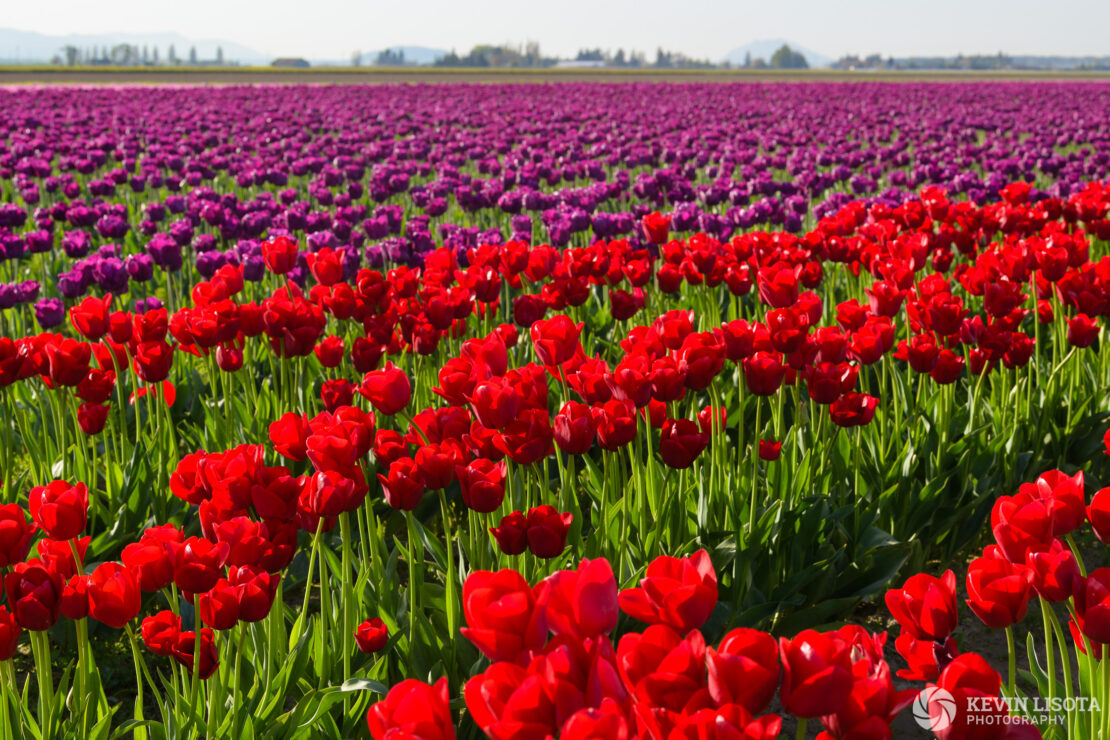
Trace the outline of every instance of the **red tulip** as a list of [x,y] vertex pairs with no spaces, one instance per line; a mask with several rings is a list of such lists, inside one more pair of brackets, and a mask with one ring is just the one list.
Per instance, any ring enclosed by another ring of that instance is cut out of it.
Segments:
[[790,264],[781,262],[762,268],[757,272],[756,279],[760,301],[774,308],[786,308],[792,306],[798,299],[798,279],[796,269]]
[[228,582],[235,590],[235,594],[238,604],[238,617],[240,621],[250,623],[260,622],[269,615],[281,579],[281,575],[273,575],[265,569],[248,564],[244,565],[234,565],[229,568]]
[[171,544],[171,551],[174,561],[174,581],[177,586],[187,592],[197,594],[206,592],[213,588],[220,579],[230,549],[227,543],[215,544],[205,538],[193,537],[180,543]]
[[1083,471],[1078,471],[1074,476],[1069,476],[1058,470],[1051,470],[1040,475],[1035,482],[1022,484],[1019,489],[1019,495],[1028,493],[1032,498],[1044,501],[1049,510],[1052,523],[1052,534],[1057,537],[1064,536],[1081,526],[1084,520],[1085,493]]
[[519,465],[531,465],[538,462],[552,453],[554,448],[553,443],[554,436],[547,410],[539,408],[529,408],[522,411],[519,417],[510,423],[498,434],[493,439],[494,446],[503,454]]
[[1086,514],[1094,532],[1098,539],[1105,544],[1110,542],[1110,486],[1099,490],[1095,493],[1086,509]]
[[314,353],[322,366],[328,368],[335,368],[339,366],[345,353],[345,346],[342,337],[332,335],[325,338],[318,343],[314,349]]
[[76,331],[87,340],[96,342],[108,333],[110,324],[109,307],[113,297],[110,292],[102,298],[91,296],[87,297],[80,303],[71,308],[69,314],[70,321]]
[[28,522],[23,508],[16,504],[0,505],[0,568],[7,568],[25,559],[31,544],[36,528],[34,524]]
[[134,351],[134,360],[133,365],[136,375],[146,383],[159,383],[165,380],[168,376],[174,360],[174,347],[164,341],[141,343]]
[[[1010,730],[1006,727],[1009,712],[1005,701],[1001,699],[1001,677],[980,655],[967,653],[957,657],[942,671],[937,683],[938,688],[948,692],[948,696],[936,692],[930,696],[930,716],[936,718],[943,716],[951,718],[951,723],[935,732],[939,740],[976,740],[1001,737],[1004,731],[1008,738]],[[955,702],[956,711],[953,715],[949,709],[936,704],[940,699],[949,697]]]
[[1098,337],[1100,329],[1098,322],[1085,314],[1081,313],[1075,317],[1067,319],[1067,341],[1073,346],[1081,348],[1089,347]]
[[[202,628],[201,633],[200,648],[199,677],[204,680],[208,679],[218,668],[219,654],[214,638],[214,632],[208,628]],[[192,631],[180,631],[172,648],[172,656],[180,664],[185,667],[191,675],[193,671],[196,642],[196,633]]]
[[706,708],[679,715],[673,728],[668,735],[668,740],[702,740],[706,738],[734,738],[738,740],[769,740],[780,737],[782,721],[778,715],[771,715],[755,718],[740,705],[733,704],[715,708]]
[[408,511],[413,511],[423,498],[425,491],[425,487],[421,472],[412,458],[405,457],[399,459],[390,465],[387,476],[377,474],[386,502],[393,508]]
[[279,236],[262,243],[262,253],[265,264],[273,273],[281,275],[287,274],[295,268],[297,263],[298,249],[296,242],[287,236]]
[[89,616],[111,627],[120,629],[139,614],[141,606],[141,593],[135,577],[129,569],[117,563],[107,562],[97,566],[90,575],[88,583]]
[[529,331],[537,357],[542,364],[549,367],[559,366],[572,358],[581,347],[579,338],[584,324],[573,322],[567,315],[559,314],[548,320],[539,320],[532,324]]
[[1023,565],[1016,565],[1002,558],[980,557],[969,564],[967,575],[968,604],[976,615],[991,629],[1001,629],[1020,622],[1026,616],[1033,578],[1033,572]]
[[537,601],[544,614],[547,625],[553,634],[567,636],[579,641],[610,634],[616,627],[619,613],[616,581],[608,560],[601,558],[593,560],[583,559],[576,571],[564,570],[549,576],[537,586]]
[[144,538],[136,543],[132,543],[124,547],[121,558],[122,562],[135,575],[141,591],[149,593],[157,591],[169,585],[173,579],[173,561],[170,551],[164,543]]
[[388,361],[384,369],[368,372],[359,388],[359,392],[369,400],[376,410],[387,415],[393,415],[405,408],[408,404],[412,394],[410,381],[405,373]]
[[62,338],[45,345],[44,351],[47,361],[47,373],[50,379],[56,386],[71,387],[77,386],[88,375],[91,350],[88,344],[67,338]]
[[393,430],[383,429],[378,429],[375,433],[372,449],[376,461],[380,467],[388,467],[401,458],[408,456],[409,450],[406,440],[400,433]]
[[514,511],[502,518],[499,526],[489,528],[502,552],[508,555],[520,555],[528,549],[527,532],[527,520],[523,513]]
[[464,466],[456,465],[455,472],[460,484],[460,491],[463,502],[471,510],[481,513],[491,513],[499,508],[504,498],[504,484],[506,472],[506,465],[504,461],[496,463],[486,459],[477,459]]
[[665,464],[674,469],[682,469],[689,468],[704,449],[708,446],[710,435],[706,432],[701,431],[697,423],[686,419],[665,419],[659,448],[660,456]]
[[762,460],[770,462],[776,461],[780,458],[781,454],[782,443],[778,441],[760,439],[759,444],[758,455]]
[[305,257],[311,274],[321,285],[330,286],[340,282],[343,277],[343,260],[344,252],[326,247],[316,252],[306,252]]
[[844,706],[853,688],[852,662],[848,644],[833,633],[820,633],[813,630],[805,630],[792,639],[780,638],[780,654],[783,666],[783,680],[780,694],[784,710],[801,718],[810,718],[835,714]]
[[410,738],[414,740],[455,740],[454,720],[450,709],[447,679],[442,677],[433,687],[413,679],[408,679],[394,686],[383,700],[371,706],[367,715],[368,727],[374,740],[400,740]]
[[896,691],[888,665],[883,661],[872,667],[865,661],[859,661],[854,666],[854,682],[847,700],[837,713],[820,718],[827,731],[819,736],[824,740],[846,740],[865,737],[893,737],[890,726],[895,716],[916,700],[920,692],[913,688]]
[[623,684],[642,706],[682,713],[688,707],[695,709],[708,706],[711,701],[706,687],[705,654],[706,649],[704,639],[699,631],[693,630],[684,638],[668,626],[656,623],[640,633],[628,633],[621,638],[617,651],[617,666]]
[[232,628],[239,622],[239,603],[237,589],[230,584],[226,579],[220,578],[211,589],[198,595],[199,612],[203,623],[214,630],[227,630]]
[[896,650],[907,663],[908,668],[899,670],[897,674],[900,678],[913,681],[935,681],[939,676],[941,670],[959,654],[955,640],[949,636],[943,643],[930,640],[918,640],[907,632],[902,632],[895,641]]
[[357,646],[361,652],[369,654],[381,651],[386,645],[388,641],[388,628],[380,618],[366,619],[359,625],[355,633]]
[[355,386],[348,380],[340,378],[325,381],[322,385],[320,393],[321,399],[326,410],[332,413],[344,406],[352,406],[355,390]]
[[560,737],[564,740],[628,740],[632,737],[627,717],[617,702],[607,697],[598,708],[585,708],[579,710],[569,717],[561,728]]
[[1081,620],[1083,631],[1092,641],[1104,644],[1110,644],[1110,568],[1100,568],[1091,572],[1087,577],[1076,582],[1074,594],[1076,610]]
[[724,636],[718,649],[708,648],[706,654],[709,693],[718,706],[729,704],[738,704],[754,715],[763,711],[769,704],[778,686],[780,671],[778,647],[772,635],[749,628],[736,628]]
[[47,630],[56,623],[60,615],[63,586],[61,577],[55,572],[43,567],[33,561],[14,564],[13,570],[5,575],[4,582],[8,604],[20,626],[28,630],[39,631]]
[[863,393],[847,392],[829,406],[831,419],[838,426],[846,428],[868,425],[874,417],[880,399]]
[[669,232],[671,218],[667,215],[664,215],[657,211],[644,215],[641,221],[641,226],[646,240],[649,244],[662,245],[667,241]]
[[1027,490],[1014,496],[1002,496],[996,502],[992,510],[991,519],[993,533],[1001,551],[1011,562],[1023,564],[1030,549],[1042,550],[1047,548],[1052,539],[1053,527],[1052,509],[1049,502],[1035,497]]
[[270,425],[268,430],[270,439],[276,452],[286,458],[295,461],[306,460],[307,452],[307,438],[309,434],[308,420],[306,416],[292,412],[288,412]]
[[9,660],[13,658],[17,649],[21,632],[21,628],[14,616],[6,606],[0,606],[0,661]]
[[589,406],[575,401],[567,401],[554,419],[553,430],[554,443],[566,454],[581,455],[587,453],[592,446],[596,436],[596,422]]
[[858,371],[846,362],[840,363],[822,363],[808,367],[805,372],[806,381],[810,398],[820,404],[833,404],[855,386],[856,378]]
[[769,396],[777,392],[782,383],[785,376],[786,369],[777,353],[758,351],[751,356],[743,359],[742,364],[746,386],[749,392],[761,396]]
[[90,608],[89,597],[89,576],[75,574],[70,577],[63,586],[61,597],[61,615],[70,620],[79,620],[88,617]]
[[550,505],[541,505],[530,510],[527,515],[526,536],[530,552],[537,557],[548,559],[558,557],[565,550],[566,538],[573,519],[572,513],[560,512]]
[[180,619],[171,610],[163,610],[157,614],[144,619],[141,628],[143,641],[151,652],[157,655],[168,657],[172,655],[181,627]]
[[84,434],[92,436],[101,433],[105,427],[110,408],[107,404],[99,403],[82,403],[78,408],[78,424]]
[[467,400],[475,418],[484,426],[490,429],[503,429],[518,418],[523,405],[520,391],[516,384],[503,377],[493,377],[477,383]]
[[63,480],[56,480],[45,486],[36,486],[29,492],[29,507],[31,515],[35,522],[53,540],[67,540],[75,538],[84,530],[87,521],[88,499],[88,491],[84,483],[78,483],[72,486]]
[[519,573],[509,568],[495,572],[481,571],[472,572],[464,583],[462,600],[467,626],[461,629],[461,633],[492,661],[514,661],[522,654],[541,649],[546,641],[547,629],[544,610],[537,604],[533,590]]
[[614,399],[592,409],[597,431],[597,440],[600,447],[608,451],[615,451],[631,442],[636,434],[637,421],[636,408],[631,402]]
[[38,541],[36,548],[43,566],[58,573],[63,580],[70,578],[78,572],[77,562],[74,557],[74,548],[83,562],[91,538],[87,536],[67,541],[61,541],[43,538]]
[[678,369],[684,376],[686,385],[689,389],[697,391],[706,389],[723,367],[725,359],[725,349],[723,344],[711,331],[701,333],[692,333],[686,336],[676,354],[678,361]]
[[622,611],[646,624],[666,624],[682,634],[698,628],[708,619],[718,600],[717,578],[708,553],[703,549],[686,558],[661,556],[652,561],[648,566],[639,588],[626,589],[620,593],[619,601]]
[[944,641],[957,626],[957,582],[955,574],[949,569],[940,579],[922,572],[910,577],[901,588],[888,590],[885,597],[886,604],[893,617],[898,621],[904,632],[919,640]]
[[1033,573],[1033,588],[1040,597],[1051,602],[1062,602],[1071,597],[1076,587],[1082,583],[1079,567],[1074,555],[1070,548],[1059,540],[1053,540],[1048,549],[1041,551],[1030,550],[1027,555],[1026,564]]

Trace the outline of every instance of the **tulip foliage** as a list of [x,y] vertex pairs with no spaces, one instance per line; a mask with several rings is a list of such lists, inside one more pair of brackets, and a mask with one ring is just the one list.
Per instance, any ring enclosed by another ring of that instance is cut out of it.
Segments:
[[[901,108],[861,90],[828,86],[844,110],[829,114],[793,89],[752,108],[741,94],[706,107],[707,88],[676,85],[685,134],[668,107],[642,107],[645,88],[619,85],[620,111],[571,85],[564,101],[530,87],[458,89],[454,114],[430,90],[301,89],[303,107],[282,111],[256,89],[0,91],[0,546],[0,737],[130,737],[619,738],[761,738],[818,731],[823,739],[887,738],[913,695],[894,679],[932,683],[956,697],[982,697],[1013,738],[1060,731],[1016,710],[1021,693],[1107,699],[1107,575],[1086,568],[1076,536],[1086,519],[1100,541],[1110,537],[1110,501],[1084,488],[1105,475],[1090,461],[1106,423],[1110,354],[1102,351],[1110,300],[1110,150],[1098,115],[1110,92],[1092,85],[1089,100],[1045,86],[978,90],[980,103],[937,121],[932,108],[953,88],[878,88]],[[967,566],[966,605],[1012,643],[1006,680],[957,637],[960,578],[927,574],[935,562],[964,563],[988,525],[996,543]],[[884,635],[840,623],[881,594],[901,629],[888,665]],[[1037,596],[1046,643],[1027,645],[1029,672],[1016,672],[1017,632]],[[1104,737],[1103,718],[1064,712],[1065,737]],[[812,133],[768,122],[764,108],[810,122]],[[157,112],[117,126],[133,95]],[[508,100],[529,123],[490,118]],[[1025,122],[1038,105],[1056,110],[1051,125]],[[999,736],[958,725],[941,738]]]

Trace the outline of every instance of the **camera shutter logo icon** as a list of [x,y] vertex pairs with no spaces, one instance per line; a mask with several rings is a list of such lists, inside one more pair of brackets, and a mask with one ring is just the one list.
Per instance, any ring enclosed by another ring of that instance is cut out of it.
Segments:
[[935,732],[946,730],[954,721],[957,709],[955,700],[951,693],[939,687],[930,687],[921,691],[914,701],[912,711],[915,720],[920,727]]

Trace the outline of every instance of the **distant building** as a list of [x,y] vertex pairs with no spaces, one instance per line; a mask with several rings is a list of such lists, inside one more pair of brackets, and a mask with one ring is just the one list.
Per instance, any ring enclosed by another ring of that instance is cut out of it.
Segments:
[[283,68],[309,68],[310,66],[309,62],[302,58],[283,57],[275,59],[271,65],[272,67]]

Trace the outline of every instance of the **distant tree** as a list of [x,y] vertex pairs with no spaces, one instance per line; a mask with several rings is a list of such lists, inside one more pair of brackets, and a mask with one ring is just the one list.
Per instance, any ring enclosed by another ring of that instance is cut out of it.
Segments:
[[152,47],[152,64],[157,65],[159,62],[159,50],[157,46]]
[[625,53],[623,49],[618,49],[616,53],[613,58],[613,62],[614,66],[621,67],[626,66],[627,62],[626,63]]
[[172,43],[168,48],[167,55],[167,59],[170,64],[177,64],[178,60],[176,56],[175,48]]
[[543,60],[541,49],[539,42],[533,41],[526,41],[524,49],[525,65],[531,67],[538,66],[542,66]]
[[809,66],[803,54],[792,49],[786,43],[773,53],[770,62],[770,67],[778,69],[807,69]]
[[197,51],[195,46],[191,46],[189,52],[189,65],[196,65],[198,61]]
[[133,51],[131,46],[127,44],[118,44],[112,48],[109,57],[108,57],[112,64],[119,65],[129,65],[132,61],[132,55]]
[[68,44],[67,46],[63,47],[63,52],[66,66],[76,66],[81,51],[76,47]]
[[360,50],[356,50],[351,53],[351,65],[354,67],[359,67],[361,64],[362,53]]
[[390,49],[386,49],[378,53],[374,63],[377,67],[391,67],[404,66],[405,63],[403,50],[394,51]]
[[433,62],[433,66],[440,67],[457,67],[462,66],[461,62],[462,60],[453,48],[449,53],[438,59]]
[[216,61],[218,65],[224,65],[224,53],[222,47],[218,45],[216,55]]
[[750,51],[745,52],[743,67],[746,68],[751,68],[752,64],[752,56]]

